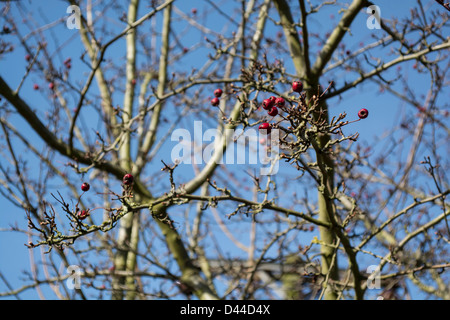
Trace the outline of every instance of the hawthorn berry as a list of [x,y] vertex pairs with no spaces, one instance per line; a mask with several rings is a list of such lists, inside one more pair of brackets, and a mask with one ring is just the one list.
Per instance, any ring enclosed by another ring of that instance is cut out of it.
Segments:
[[271,130],[271,127],[269,123],[266,122],[259,125],[259,130],[266,130],[266,133],[269,134],[270,134]]
[[266,110],[271,110],[271,109],[274,105],[274,100],[270,98],[263,100],[263,108]]
[[303,89],[303,85],[301,81],[294,81],[292,84],[292,90],[295,92],[300,93]]
[[53,90],[54,88],[54,83],[52,82],[50,82],[48,86],[49,86],[49,89]]
[[39,90],[39,85],[38,84],[34,84],[33,87],[34,90]]
[[280,107],[283,107],[285,104],[285,99],[281,97],[279,97],[275,99],[275,104]]
[[82,220],[86,218],[88,215],[89,217],[89,211],[87,210],[82,210],[78,212],[77,215],[78,219]]
[[90,187],[89,183],[85,182],[81,185],[81,190],[85,192],[89,190],[90,188]]
[[358,113],[359,118],[362,119],[367,118],[367,117],[369,113],[367,109],[363,108],[364,109],[361,109]]
[[220,88],[219,88],[215,90],[214,93],[215,97],[219,97],[217,98],[221,97],[221,96],[223,92]]
[[273,117],[277,115],[278,113],[278,108],[274,106],[268,113],[268,115],[273,116]]
[[131,83],[133,86],[136,85],[136,79],[132,79],[131,82]]
[[211,101],[212,106],[218,106],[220,101],[218,98],[219,97],[214,97]]
[[133,175],[129,174],[125,174],[123,178],[123,184],[126,185],[131,185],[133,183],[134,179]]
[[31,56],[30,54],[26,54],[25,57],[26,61],[30,61],[32,57]]

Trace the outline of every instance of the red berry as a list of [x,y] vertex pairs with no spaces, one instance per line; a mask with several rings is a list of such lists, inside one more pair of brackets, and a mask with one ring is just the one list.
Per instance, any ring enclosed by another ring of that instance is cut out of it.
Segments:
[[132,79],[131,82],[131,83],[133,86],[136,85],[136,79]]
[[259,125],[259,130],[266,130],[266,133],[269,134],[270,134],[271,130],[271,127],[269,123],[263,123]]
[[279,98],[276,98],[275,103],[277,106],[282,107],[285,105],[285,99],[281,97],[277,97]]
[[30,61],[32,57],[30,57],[32,56],[28,54],[26,55],[25,56],[26,61]]
[[266,110],[270,110],[274,105],[274,100],[273,100],[270,98],[263,100],[263,108]]
[[292,89],[295,93],[296,92],[300,93],[303,89],[303,85],[301,81],[294,81],[292,84]]
[[211,100],[211,104],[214,106],[218,106],[220,101],[217,97],[215,97]]
[[272,108],[268,113],[269,115],[274,117],[275,116],[278,114],[278,110],[277,107],[272,107]]
[[126,185],[131,185],[133,183],[134,179],[133,175],[129,174],[125,174],[123,178],[123,184]]
[[367,109],[363,108],[364,109],[361,109],[358,113],[359,118],[362,119],[367,118],[367,117],[369,113]]
[[191,11],[193,15],[197,14],[197,9],[196,8],[192,8]]
[[71,67],[71,63],[67,63],[66,66],[67,69],[70,69]]
[[78,219],[82,220],[86,218],[88,215],[89,217],[89,211],[87,210],[82,210],[78,212],[77,215]]
[[49,89],[53,90],[54,88],[54,84],[55,83],[51,82],[49,84]]
[[81,190],[86,192],[87,191],[91,188],[90,187],[89,183],[85,182],[81,185]]
[[34,90],[39,90],[39,85],[38,84],[34,84],[33,86]]
[[71,58],[70,57],[66,59],[63,63],[66,65],[71,63]]
[[214,93],[215,97],[219,97],[217,98],[221,97],[221,96],[223,92],[220,88],[219,88],[215,90]]

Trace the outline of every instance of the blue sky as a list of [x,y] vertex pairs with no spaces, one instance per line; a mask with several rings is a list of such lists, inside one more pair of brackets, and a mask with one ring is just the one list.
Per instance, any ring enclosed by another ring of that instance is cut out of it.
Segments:
[[[415,111],[411,107],[399,103],[398,99],[388,94],[381,95],[376,84],[369,82],[342,95],[342,100],[335,98],[330,101],[330,109],[331,117],[345,111],[348,115],[348,120],[357,120],[357,111],[363,107],[368,109],[370,114],[369,118],[353,124],[344,130],[346,133],[359,132],[361,145],[383,148],[383,143],[376,143],[384,139],[382,133],[398,124],[401,117],[406,113]],[[26,6],[30,6],[37,27],[59,20],[62,22],[51,28],[51,32],[45,31],[49,39],[48,44],[52,49],[55,64],[61,64],[68,56],[73,57],[71,76],[82,84],[86,76],[87,68],[76,58],[83,52],[79,42],[72,40],[78,37],[77,31],[67,29],[64,22],[67,6],[65,2],[53,0],[43,2],[35,1],[26,2]],[[23,244],[29,242],[24,235],[12,232],[0,232],[0,271],[7,276],[10,283],[15,288],[24,284],[20,279],[22,270],[30,270],[28,251]],[[197,0],[193,1],[176,1],[175,5],[183,12],[191,16],[191,9],[197,7],[199,19],[216,32],[229,34],[230,30],[222,26],[225,20],[220,14],[215,13],[211,6],[205,6],[204,1]],[[5,55],[0,61],[0,75],[5,78],[12,87],[18,86],[26,68],[25,51],[18,44],[14,54]],[[371,35],[381,31],[376,29],[370,30],[366,27],[366,16],[362,13],[355,21],[351,30],[352,36],[348,35],[343,39],[347,49],[351,51],[359,50],[361,42],[365,45],[373,41]],[[32,89],[33,83],[38,83],[46,89],[46,83],[35,74],[25,81],[21,94],[36,110],[39,115],[44,116],[48,102],[48,93],[44,90],[38,93]],[[323,35],[332,30],[341,14],[326,6],[321,13],[311,19],[310,31]],[[0,211],[0,228],[7,228],[11,224],[16,222],[23,228],[27,227],[23,210],[13,206],[0,197],[3,210]],[[381,9],[381,18],[401,17],[408,14],[410,5],[415,5],[417,1],[375,1]],[[391,77],[396,77],[396,72],[407,73],[411,83],[418,82],[414,87],[416,93],[428,90],[428,80],[411,69],[414,62],[402,63],[402,69],[387,73]],[[187,53],[183,59],[183,65],[188,72],[193,67],[202,66],[205,58],[211,51],[203,48]],[[106,57],[115,61],[123,61],[124,53],[122,49],[125,40],[121,40],[110,48]],[[199,33],[191,33],[179,40],[184,47],[194,48],[200,37]],[[224,12],[230,12],[231,16],[238,17],[231,9],[228,1],[221,1],[217,3]],[[338,85],[351,76],[342,71],[334,74]],[[31,134],[29,127],[20,119],[14,119],[24,134]],[[119,31],[123,29],[123,24],[110,22],[108,31]],[[165,160],[169,157],[172,144],[167,143],[161,151]],[[21,294],[21,298],[37,298],[36,293],[28,290]],[[268,34],[275,34],[281,30],[269,22]],[[149,63],[150,58],[139,55],[138,64]],[[23,17],[14,9],[10,14],[19,22]],[[181,175],[187,178],[193,175],[191,170],[184,170]],[[425,1],[426,6],[435,9],[435,1]],[[181,31],[186,25],[181,20],[177,26]],[[385,61],[393,59],[378,51]],[[4,283],[0,280],[0,292],[5,291]],[[317,41],[313,40],[311,52],[314,52]],[[157,170],[161,163],[157,160],[153,169]],[[161,14],[156,17],[158,27],[161,21]],[[38,147],[43,142],[36,138],[35,142]],[[53,49],[63,45],[64,49],[59,51]],[[40,255],[39,250],[35,250],[34,255]],[[286,59],[288,69],[293,70]],[[121,101],[119,92],[116,101]],[[85,120],[90,115],[84,113]],[[147,28],[151,23],[146,23]],[[143,15],[143,9],[139,15]],[[277,20],[278,16],[272,17]],[[183,119],[184,123],[189,120]],[[47,194],[42,197],[51,196]]]

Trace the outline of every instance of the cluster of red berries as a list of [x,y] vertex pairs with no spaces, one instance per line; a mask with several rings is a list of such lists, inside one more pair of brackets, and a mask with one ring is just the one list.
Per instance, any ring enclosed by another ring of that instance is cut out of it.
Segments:
[[[77,212],[77,217],[79,220],[83,220],[89,216],[90,214],[89,210],[82,210]],[[87,192],[90,188],[90,187],[89,183],[85,182],[81,184],[81,189],[83,192]]]
[[[267,110],[268,111],[268,115],[274,117],[278,114],[278,108],[283,108],[285,105],[285,99],[281,97],[275,98],[277,97],[272,96],[271,97],[264,100],[262,105],[263,109]],[[302,82],[298,81],[294,81],[292,84],[292,89],[294,92],[301,93],[303,89],[303,85]],[[271,127],[269,123],[265,122],[259,126],[259,130],[266,130],[267,135],[268,133],[269,135],[271,131]]]
[[[29,54],[26,54],[25,56],[25,60],[29,62],[32,58],[33,57]],[[39,90],[40,88],[41,87],[37,84],[34,84],[33,87],[34,90]],[[54,85],[55,84],[51,83],[50,82],[49,87],[52,91],[54,87]]]
[[[134,179],[133,175],[128,173],[129,174],[125,174],[122,181],[125,186],[129,186],[133,184],[134,180]],[[81,210],[77,212],[77,218],[81,220],[82,220],[89,216],[90,214],[89,210]],[[89,191],[90,187],[90,184],[86,182],[83,182],[81,186],[81,190],[84,192],[85,192]]]
[[[126,173],[128,174],[125,174],[122,181],[124,185],[130,185],[134,182],[134,178],[132,174]],[[90,188],[90,184],[86,182],[85,182],[81,184],[81,189],[83,192],[87,192]]]
[[[281,97],[275,98],[277,97],[272,96],[271,97],[264,100],[262,105],[263,109],[267,110],[268,111],[268,115],[274,117],[278,114],[278,107],[284,107],[285,103],[285,99]],[[265,122],[266,123],[262,123],[259,127],[259,130],[266,130],[267,135],[268,133],[269,135],[271,131],[271,127],[269,123]]]
[[280,97],[277,98],[273,96],[272,96],[269,98],[264,100],[262,105],[263,109],[267,110],[269,115],[274,117],[275,116],[278,114],[278,108],[276,107],[284,107],[285,103],[285,102],[284,98]]
[[70,69],[71,67],[71,59],[70,57],[68,58],[63,62],[67,69]]
[[219,88],[214,91],[214,96],[215,96],[211,101],[212,106],[218,106],[220,102],[219,98],[220,98],[223,92],[220,88]]

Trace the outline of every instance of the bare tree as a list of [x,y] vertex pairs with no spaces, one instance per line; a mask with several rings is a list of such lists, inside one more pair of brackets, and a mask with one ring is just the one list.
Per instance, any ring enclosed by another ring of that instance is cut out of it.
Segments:
[[[201,7],[191,8],[184,1],[69,1],[60,8],[69,9],[57,18],[22,1],[2,2],[2,33],[0,41],[0,115],[1,133],[0,189],[2,202],[11,204],[15,223],[1,231],[22,233],[29,240],[17,250],[28,250],[32,262],[22,286],[12,287],[8,274],[0,270],[3,297],[20,297],[23,292],[33,290],[42,298],[51,293],[61,299],[149,299],[153,298],[244,299],[402,299],[415,298],[450,299],[449,259],[448,150],[448,56],[450,48],[448,14],[444,1],[417,1],[414,6],[397,5],[398,11],[390,12],[369,1],[311,1],[263,0],[203,2]],[[261,174],[261,163],[234,163],[242,154],[249,157],[263,150],[267,173]],[[21,60],[24,51],[25,70],[18,67],[11,78],[5,70],[10,59]],[[214,141],[202,131],[215,128]],[[248,133],[260,131],[257,140]]]

